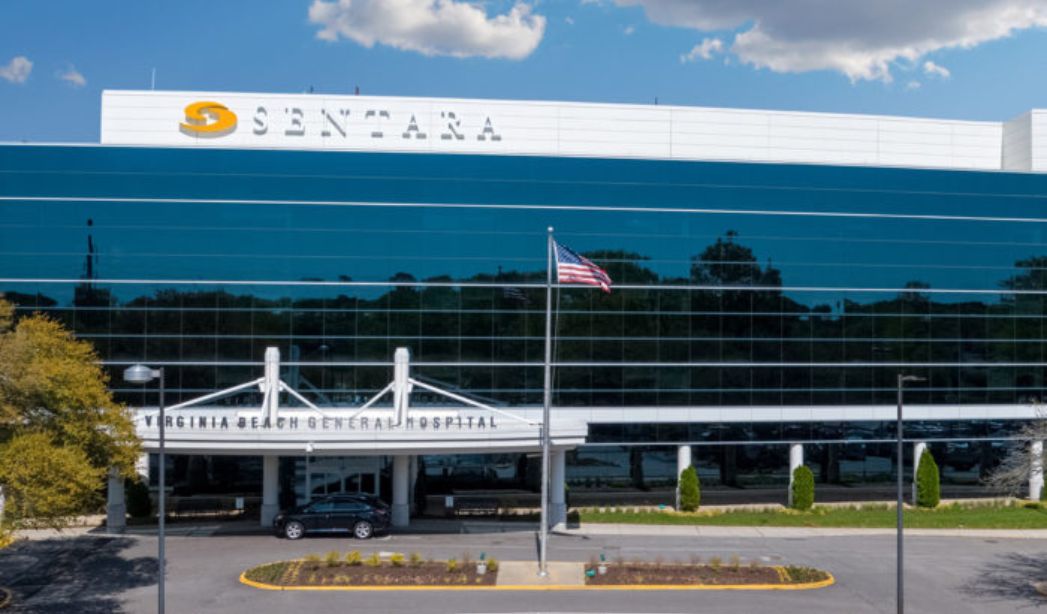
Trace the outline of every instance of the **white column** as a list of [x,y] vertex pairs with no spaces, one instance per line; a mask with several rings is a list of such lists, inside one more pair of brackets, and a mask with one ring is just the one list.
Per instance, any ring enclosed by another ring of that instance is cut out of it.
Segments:
[[415,499],[416,486],[418,471],[418,455],[410,455],[409,474],[409,483],[408,502],[411,509],[415,509],[416,504]]
[[394,377],[393,398],[395,421],[397,425],[403,424],[407,416],[409,397],[411,390],[411,385],[408,381],[410,370],[410,353],[408,348],[400,347],[394,351]]
[[917,499],[917,475],[919,467],[919,463],[923,453],[927,448],[926,442],[920,441],[914,442],[913,453],[913,462],[912,495],[911,504],[915,506]]
[[108,476],[106,519],[107,531],[111,533],[122,533],[126,527],[126,508],[124,486],[124,481],[117,468],[110,468]]
[[567,509],[565,499],[565,470],[566,452],[562,449],[550,449],[550,476],[549,489],[550,497],[549,520],[551,529],[562,529],[566,527],[567,515]]
[[279,512],[278,495],[279,482],[278,478],[279,470],[279,456],[263,456],[262,497],[260,520],[261,527],[269,528],[274,518]]
[[691,446],[687,445],[678,446],[676,478],[677,476],[677,486],[675,496],[675,509],[680,512],[680,498],[679,479],[682,472],[692,465],[692,451]]
[[144,453],[140,454],[135,464],[135,471],[143,485],[149,485],[149,453]]
[[789,448],[789,475],[788,504],[791,508],[793,504],[793,490],[794,474],[796,469],[804,465],[804,452],[803,445],[798,443],[792,443]]
[[265,349],[264,360],[264,382],[263,389],[267,394],[267,405],[262,408],[263,417],[267,417],[271,420],[275,422],[277,415],[279,404],[279,396],[280,386],[279,382],[280,362],[280,353],[278,347],[269,347]]
[[1041,498],[1044,485],[1043,460],[1043,441],[1034,441],[1030,443],[1029,454],[1030,458],[1029,499],[1033,501],[1037,501]]
[[406,455],[398,455],[393,457],[392,472],[392,527],[405,527],[409,526],[410,511],[409,500],[410,473],[411,457]]

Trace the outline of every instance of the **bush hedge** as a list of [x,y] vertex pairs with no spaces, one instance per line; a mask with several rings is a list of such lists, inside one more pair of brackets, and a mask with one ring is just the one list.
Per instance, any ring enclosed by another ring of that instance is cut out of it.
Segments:
[[916,506],[924,508],[936,508],[940,501],[940,490],[939,469],[930,451],[925,449],[920,458],[916,478],[917,493],[916,500]]
[[126,510],[132,518],[149,518],[152,514],[153,508],[148,487],[142,479],[126,479],[125,484]]
[[700,505],[700,483],[695,467],[691,466],[683,470],[680,475],[678,485],[679,489],[680,507],[682,511],[692,512],[698,509]]
[[791,507],[796,510],[805,511],[810,510],[814,503],[815,490],[813,474],[809,468],[805,465],[801,465],[794,470],[793,475],[793,482],[791,488]]

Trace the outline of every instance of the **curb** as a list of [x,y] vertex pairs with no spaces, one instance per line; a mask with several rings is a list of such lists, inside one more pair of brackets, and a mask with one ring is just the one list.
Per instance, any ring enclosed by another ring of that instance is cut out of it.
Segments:
[[529,585],[473,586],[439,585],[405,586],[282,586],[259,582],[248,579],[244,571],[239,577],[239,581],[243,584],[257,589],[273,591],[360,591],[377,592],[400,591],[591,591],[607,590],[612,591],[691,591],[714,590],[742,591],[751,590],[785,590],[789,591],[821,589],[833,585],[836,578],[827,571],[828,578],[816,582],[788,584],[708,585],[651,584],[647,585],[600,585],[596,586],[576,585]]

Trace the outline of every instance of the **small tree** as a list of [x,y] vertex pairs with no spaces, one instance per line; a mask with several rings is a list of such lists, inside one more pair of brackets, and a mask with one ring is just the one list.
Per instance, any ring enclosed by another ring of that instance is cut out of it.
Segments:
[[98,491],[105,472],[91,465],[86,454],[77,446],[56,444],[47,433],[36,432],[17,435],[0,446],[0,483],[4,484],[8,499],[5,520],[16,526],[62,528],[69,518],[84,512],[101,503]]
[[683,470],[680,475],[678,484],[680,508],[683,511],[692,512],[697,510],[700,505],[700,483],[695,467],[691,466]]
[[[106,471],[115,466],[125,476],[133,475],[135,463],[141,450],[131,413],[113,400],[108,387],[108,378],[99,364],[99,357],[90,343],[78,339],[60,323],[45,316],[35,314],[21,319],[11,329],[0,329],[0,399],[0,426],[6,427],[0,434],[0,441],[22,432],[43,432],[54,445],[79,448],[93,467]],[[10,321],[4,314],[11,305],[0,300],[0,325]]]
[[939,504],[940,498],[940,492],[939,469],[930,451],[925,449],[920,457],[916,477],[917,492],[916,497],[916,503],[918,507],[933,508]]
[[814,504],[815,490],[813,474],[811,470],[805,465],[801,465],[794,470],[791,488],[791,500],[790,504],[793,509],[804,511],[810,510]]
[[99,490],[108,471],[114,467],[124,476],[132,475],[140,447],[131,413],[113,400],[97,354],[89,343],[78,339],[59,322],[38,314],[22,317],[15,322],[13,306],[0,297],[0,484],[8,498],[8,510],[3,523],[12,526],[39,526],[60,527],[77,514],[95,511],[100,503]]
[[1039,402],[1034,402],[1033,407],[1038,418],[1023,426],[1015,438],[1019,441],[1008,447],[999,465],[989,470],[983,480],[984,484],[992,490],[1013,496],[1028,496],[1046,501],[1047,488],[1043,488],[1040,493],[1029,493],[1028,489],[1034,466],[1042,466],[1044,461],[1043,446],[1032,445],[1036,442],[1047,440],[1047,412]]

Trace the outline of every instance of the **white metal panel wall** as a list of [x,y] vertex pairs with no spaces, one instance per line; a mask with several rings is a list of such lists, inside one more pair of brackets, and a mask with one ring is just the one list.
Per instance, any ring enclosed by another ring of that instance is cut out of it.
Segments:
[[1030,170],[1034,172],[1043,172],[1047,171],[1047,111],[1041,110],[1034,110],[1029,113],[1030,121],[1029,120],[1030,141]]
[[[290,95],[198,92],[105,91],[102,100],[101,139],[103,144],[240,148],[262,148],[646,158],[692,160],[724,160],[999,170],[1005,157],[1020,165],[1020,142],[1012,140],[1005,154],[1004,127],[1001,123],[852,115],[667,106],[354,96]],[[187,104],[205,99],[220,102],[238,114],[237,129],[226,136],[206,138],[183,134],[178,128]],[[1008,124],[1009,134],[1020,135],[1020,126]],[[497,140],[484,132],[488,120]]]
[[1002,153],[1002,169],[1012,171],[1030,171],[1032,167],[1031,149],[1032,145],[1031,113],[1026,113],[1003,124]]

